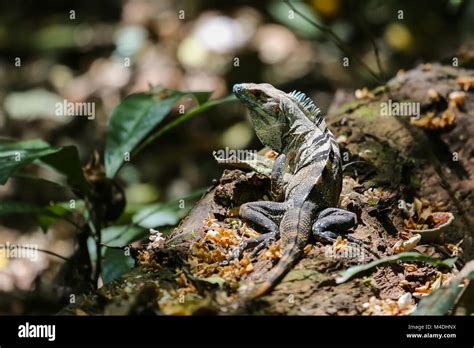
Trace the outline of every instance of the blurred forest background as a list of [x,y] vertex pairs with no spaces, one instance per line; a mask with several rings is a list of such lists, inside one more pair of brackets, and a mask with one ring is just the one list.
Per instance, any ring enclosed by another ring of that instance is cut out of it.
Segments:
[[[399,71],[426,62],[442,62],[450,64],[456,56],[460,66],[474,67],[474,2],[459,0],[394,1],[372,0],[363,1],[325,0],[293,1],[294,5],[314,21],[326,25],[372,69],[379,73],[374,52],[374,42],[378,49],[383,70],[381,80],[377,81],[352,59],[348,67],[342,64],[344,54],[327,33],[320,31],[296,14],[289,19],[289,6],[282,1],[153,0],[95,1],[32,1],[1,2],[0,15],[0,136],[18,139],[42,139],[54,145],[77,145],[84,164],[95,149],[103,153],[107,120],[115,106],[128,94],[149,89],[149,85],[160,85],[181,90],[213,91],[212,99],[229,95],[234,82],[267,82],[287,91],[300,90],[312,97],[323,111],[327,110],[337,88],[352,91],[359,88],[376,86]],[[173,202],[209,186],[214,178],[220,177],[222,170],[212,157],[212,151],[220,149],[260,148],[242,105],[232,102],[215,107],[172,129],[123,168],[119,174],[119,179],[125,190],[128,205],[122,223],[127,223],[151,204]],[[51,289],[62,260],[42,253],[37,263],[22,259],[0,259],[0,313],[53,313],[61,307]],[[68,223],[57,221],[44,234],[32,217],[0,216],[0,243],[37,243],[42,247],[67,257],[74,250],[74,233]],[[69,200],[72,194],[46,183],[34,182],[26,178],[13,178],[0,188],[0,198],[44,204]],[[192,206],[192,200],[186,200],[186,209],[178,209],[175,203],[148,217],[140,227],[172,227]],[[64,100],[75,102],[94,102],[96,118],[54,116],[55,104]],[[46,170],[43,175],[54,181],[59,179]],[[169,122],[179,112],[175,110],[165,121]]]

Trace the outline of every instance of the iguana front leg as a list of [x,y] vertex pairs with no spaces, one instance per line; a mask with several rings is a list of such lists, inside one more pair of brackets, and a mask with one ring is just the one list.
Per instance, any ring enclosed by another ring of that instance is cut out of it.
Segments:
[[260,243],[264,243],[271,239],[275,239],[279,234],[279,223],[286,209],[286,203],[282,202],[264,201],[257,201],[243,204],[240,208],[239,214],[242,219],[250,224],[251,226],[256,228],[258,232],[262,233],[262,235],[252,239],[245,240],[236,248],[232,251],[230,257],[231,259],[240,257],[244,250],[259,245]]
[[269,241],[276,239],[279,234],[279,223],[286,209],[286,205],[284,202],[284,179],[286,162],[286,158],[285,154],[280,154],[276,159],[273,166],[271,174],[271,196],[274,201],[261,201],[245,203],[240,208],[239,214],[242,219],[248,222],[259,231],[262,235],[252,239],[243,241],[240,245],[231,252],[231,258],[239,258],[245,249],[256,248],[252,255],[254,256],[264,247],[268,245]]
[[271,197],[274,201],[278,202],[282,202],[284,199],[284,176],[285,172],[286,154],[280,154],[276,159],[273,166],[271,174]]

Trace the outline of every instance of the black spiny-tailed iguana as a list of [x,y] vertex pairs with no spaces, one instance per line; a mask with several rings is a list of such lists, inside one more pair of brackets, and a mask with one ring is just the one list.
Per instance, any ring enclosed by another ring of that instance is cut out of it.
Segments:
[[269,292],[300,258],[311,234],[320,240],[334,242],[338,233],[344,233],[358,222],[355,213],[337,208],[342,185],[342,172],[339,148],[334,136],[326,126],[320,111],[309,98],[300,92],[285,93],[268,84],[235,84],[232,91],[250,111],[251,119],[257,135],[263,144],[271,148],[281,154],[276,158],[271,175],[271,190],[273,201],[259,201],[243,204],[240,208],[240,217],[258,227],[264,234],[252,240],[244,242],[233,252],[231,257],[238,257],[245,249],[255,246],[254,255],[272,240],[280,236],[282,245],[282,256],[277,265],[270,271],[266,280],[252,296],[257,297]]

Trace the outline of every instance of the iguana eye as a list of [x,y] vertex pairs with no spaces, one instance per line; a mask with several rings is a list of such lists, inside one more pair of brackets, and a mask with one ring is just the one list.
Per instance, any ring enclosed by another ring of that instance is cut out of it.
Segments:
[[261,98],[265,97],[265,95],[262,91],[258,90],[257,90],[253,91],[253,93],[254,97],[258,100],[263,99]]

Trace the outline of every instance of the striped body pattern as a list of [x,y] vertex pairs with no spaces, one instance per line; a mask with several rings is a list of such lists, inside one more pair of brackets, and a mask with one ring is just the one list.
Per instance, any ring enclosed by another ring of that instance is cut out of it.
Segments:
[[250,116],[257,135],[263,144],[281,154],[275,162],[272,174],[272,187],[281,198],[282,202],[255,202],[247,203],[241,207],[240,213],[243,218],[267,231],[267,233],[280,236],[283,255],[276,266],[268,273],[267,278],[253,296],[257,297],[270,291],[294,264],[299,260],[314,228],[314,225],[322,211],[337,205],[342,185],[342,168],[339,147],[331,131],[327,128],[323,117],[318,107],[303,93],[295,91],[287,94],[268,84],[235,84],[233,91],[250,112]]

